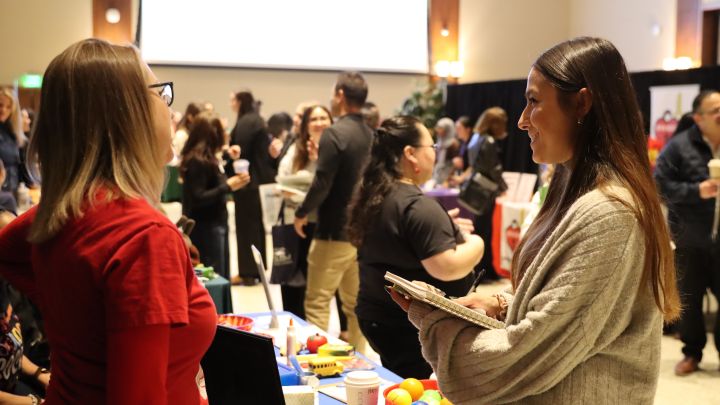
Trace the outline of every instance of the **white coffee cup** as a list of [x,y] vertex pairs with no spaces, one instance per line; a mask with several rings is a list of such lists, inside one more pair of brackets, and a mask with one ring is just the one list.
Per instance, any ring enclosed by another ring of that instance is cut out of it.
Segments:
[[376,405],[378,402],[380,379],[377,373],[373,371],[354,371],[347,374],[344,381],[346,387],[347,405]]
[[233,168],[236,174],[243,173],[248,173],[249,169],[249,161],[245,159],[238,159],[233,161]]
[[708,166],[710,174],[710,178],[715,179],[720,179],[720,159],[711,159],[708,164]]

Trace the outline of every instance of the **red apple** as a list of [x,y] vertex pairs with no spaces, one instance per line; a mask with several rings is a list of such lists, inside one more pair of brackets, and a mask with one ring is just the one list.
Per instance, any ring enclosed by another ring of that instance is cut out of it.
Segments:
[[310,352],[311,353],[317,353],[318,348],[323,345],[327,343],[327,339],[326,337],[316,333],[315,335],[308,337],[307,342],[307,348]]

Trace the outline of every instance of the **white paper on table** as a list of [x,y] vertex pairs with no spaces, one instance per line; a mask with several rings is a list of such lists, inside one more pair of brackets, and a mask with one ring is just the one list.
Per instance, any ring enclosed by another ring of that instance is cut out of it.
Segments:
[[[340,383],[323,386],[320,386],[318,391],[335,399],[344,403],[347,403],[347,396],[345,387],[344,383]],[[397,384],[397,383],[381,378],[379,390],[378,400],[377,405],[383,405],[385,402],[382,394],[384,390],[393,385]]]

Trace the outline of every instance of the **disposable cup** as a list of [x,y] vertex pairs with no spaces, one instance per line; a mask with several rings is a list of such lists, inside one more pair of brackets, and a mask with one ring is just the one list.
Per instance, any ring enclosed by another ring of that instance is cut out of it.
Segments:
[[238,159],[234,161],[233,162],[233,168],[236,174],[243,173],[248,173],[249,169],[249,161],[245,159]]
[[376,405],[378,402],[380,379],[377,373],[373,371],[354,371],[347,374],[344,381],[346,387],[347,405]]
[[711,159],[708,164],[708,166],[710,173],[710,178],[715,179],[720,179],[720,159]]

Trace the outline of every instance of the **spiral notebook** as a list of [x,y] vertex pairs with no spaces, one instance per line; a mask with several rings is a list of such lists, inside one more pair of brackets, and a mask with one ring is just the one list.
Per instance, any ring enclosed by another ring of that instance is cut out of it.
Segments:
[[479,326],[488,329],[501,329],[505,327],[504,323],[475,310],[463,306],[445,297],[442,291],[428,284],[417,282],[412,282],[405,279],[390,272],[386,272],[385,279],[393,284],[392,288],[401,293],[421,301],[455,316]]

